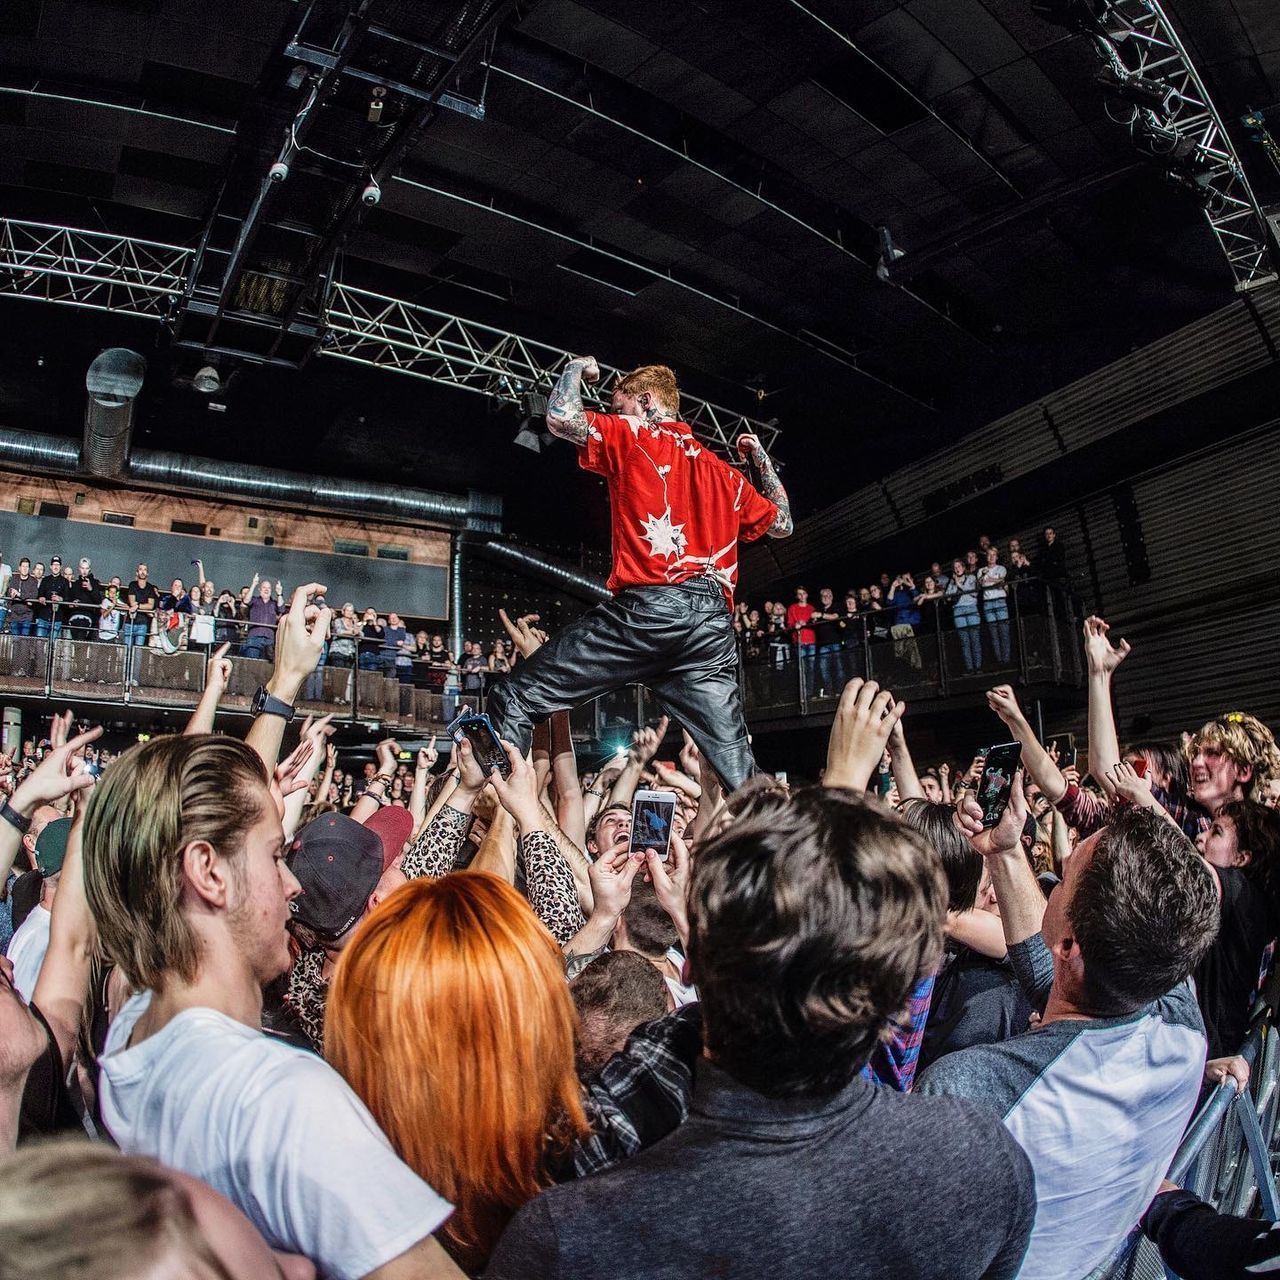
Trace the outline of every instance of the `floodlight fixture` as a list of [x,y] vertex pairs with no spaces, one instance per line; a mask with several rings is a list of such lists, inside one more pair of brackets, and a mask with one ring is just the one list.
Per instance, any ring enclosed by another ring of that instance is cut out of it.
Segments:
[[207,365],[200,368],[193,377],[192,382],[194,389],[204,394],[209,395],[216,393],[222,388],[222,381],[218,371],[213,365]]

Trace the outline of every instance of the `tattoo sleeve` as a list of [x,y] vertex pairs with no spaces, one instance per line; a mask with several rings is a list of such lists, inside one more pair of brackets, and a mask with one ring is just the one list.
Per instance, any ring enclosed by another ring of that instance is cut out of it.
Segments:
[[588,437],[588,427],[581,397],[581,379],[585,362],[571,359],[561,374],[549,398],[546,419],[547,426],[552,434],[577,445],[583,445]]
[[788,496],[767,454],[761,449],[754,455],[754,461],[758,470],[760,492],[777,506],[778,513],[773,524],[767,532],[769,536],[778,538],[787,537],[793,532],[793,523]]

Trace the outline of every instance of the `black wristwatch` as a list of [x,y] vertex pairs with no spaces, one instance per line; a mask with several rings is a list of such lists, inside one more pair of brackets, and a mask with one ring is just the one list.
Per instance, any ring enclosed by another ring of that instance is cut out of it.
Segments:
[[294,706],[269,694],[265,687],[260,686],[254,694],[250,708],[253,715],[266,714],[280,716],[288,723],[294,718],[296,711]]
[[0,804],[0,818],[17,830],[21,835],[26,835],[30,830],[32,819],[23,815],[13,808],[6,797]]

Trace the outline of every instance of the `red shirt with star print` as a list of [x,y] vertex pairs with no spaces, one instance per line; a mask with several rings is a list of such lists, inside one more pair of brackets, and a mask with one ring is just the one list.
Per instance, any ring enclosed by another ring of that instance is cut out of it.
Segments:
[[720,584],[731,609],[738,571],[737,542],[757,540],[771,527],[779,513],[775,504],[758,493],[744,476],[694,438],[688,425],[677,420],[650,424],[635,416],[587,412],[588,437],[579,454],[580,467],[606,477],[612,510],[612,572],[607,585],[613,593],[632,586],[676,584],[698,576],[713,576]]

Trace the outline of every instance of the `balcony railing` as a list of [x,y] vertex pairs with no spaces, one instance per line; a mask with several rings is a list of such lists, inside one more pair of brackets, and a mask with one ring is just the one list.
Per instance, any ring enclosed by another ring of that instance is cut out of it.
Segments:
[[860,613],[840,630],[837,643],[801,645],[788,635],[767,637],[759,643],[741,639],[741,680],[747,716],[758,719],[775,719],[833,712],[844,684],[853,677],[872,679],[910,701],[983,691],[995,683],[1078,685],[1083,677],[1078,605],[1068,589],[1035,578],[1008,583],[1005,620],[979,614],[973,625],[960,626],[948,601],[924,602],[919,608],[921,623],[897,625],[895,609]]

